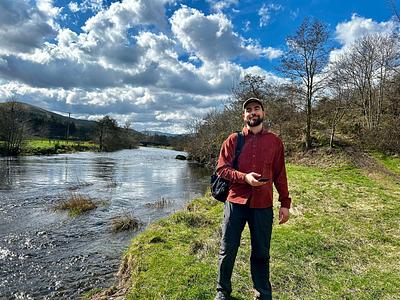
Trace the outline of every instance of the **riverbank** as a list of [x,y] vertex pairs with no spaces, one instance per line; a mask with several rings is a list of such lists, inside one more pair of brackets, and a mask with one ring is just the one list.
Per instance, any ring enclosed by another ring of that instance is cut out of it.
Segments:
[[[350,160],[340,159],[315,165],[302,165],[288,164],[287,168],[291,195],[293,199],[290,222],[280,226],[275,219],[271,251],[271,279],[275,299],[399,299],[400,291],[398,284],[400,280],[400,230],[398,223],[400,216],[400,196],[399,192],[400,158],[385,158],[384,164],[376,160],[378,166],[391,165],[391,169],[386,172],[379,168],[355,167]],[[187,208],[151,225],[142,233],[133,239],[123,258],[118,275],[118,281],[115,286],[94,296],[93,299],[108,299],[112,296],[118,299],[212,299],[214,295],[222,213],[222,205],[207,195],[191,202]],[[238,255],[233,278],[233,299],[251,299],[252,287],[249,271],[249,252],[250,246],[249,233],[246,226]]]
[[[45,155],[60,154],[77,152],[94,151],[98,151],[100,147],[96,144],[88,141],[77,141],[55,140],[46,140],[35,139],[31,140],[27,140],[22,149],[21,155]],[[4,148],[2,152],[2,149],[4,144],[0,144],[0,154],[6,150]]]

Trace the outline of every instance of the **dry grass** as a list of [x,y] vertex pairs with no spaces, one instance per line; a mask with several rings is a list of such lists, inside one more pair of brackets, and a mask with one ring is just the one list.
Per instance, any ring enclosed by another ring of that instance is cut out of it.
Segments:
[[142,223],[136,218],[133,215],[129,214],[124,214],[126,215],[119,216],[114,218],[111,223],[113,232],[119,232],[129,230],[134,230],[139,229],[142,225]]
[[172,204],[173,202],[172,200],[168,199],[162,197],[162,198],[153,203],[148,203],[144,205],[148,208],[157,208],[159,209],[164,208]]
[[67,210],[69,211],[69,215],[74,216],[76,216],[88,211],[95,209],[97,206],[93,199],[88,196],[83,195],[79,194],[71,194],[68,198],[62,201],[54,208],[57,210]]

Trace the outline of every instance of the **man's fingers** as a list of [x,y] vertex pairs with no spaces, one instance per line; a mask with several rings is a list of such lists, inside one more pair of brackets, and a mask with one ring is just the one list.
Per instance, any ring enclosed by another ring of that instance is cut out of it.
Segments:
[[287,222],[288,220],[288,216],[282,216],[282,218],[280,218],[280,220],[279,224],[282,224]]
[[281,208],[279,211],[279,224],[282,224],[287,222],[289,218],[289,210],[287,209]]

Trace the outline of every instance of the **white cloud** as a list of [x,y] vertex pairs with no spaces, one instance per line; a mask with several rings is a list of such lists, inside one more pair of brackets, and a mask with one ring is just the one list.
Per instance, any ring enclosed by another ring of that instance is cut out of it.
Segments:
[[[224,101],[246,71],[262,72],[261,68],[245,69],[231,60],[238,58],[264,58],[273,59],[281,55],[281,51],[270,47],[263,47],[255,40],[246,40],[234,31],[231,21],[223,13],[205,15],[197,10],[182,7],[175,11],[168,24],[165,14],[166,4],[174,4],[173,0],[127,0],[112,3],[107,9],[103,8],[86,21],[80,33],[74,32],[72,28],[62,28],[53,22],[59,19],[61,9],[54,7],[52,1],[40,0],[38,6],[31,7],[23,0],[8,3],[0,2],[0,38],[3,37],[0,47],[0,100],[15,94],[20,100],[54,111],[62,112],[71,111],[74,117],[95,118],[108,114],[121,120],[131,120],[135,129],[143,129],[180,131],[191,117],[202,115],[212,107],[222,107]],[[90,1],[69,3],[70,11],[82,9],[81,5]],[[16,36],[26,42],[26,48],[18,44]],[[25,39],[24,30],[31,30]],[[91,1],[93,5],[101,1]],[[14,30],[15,35],[10,34],[10,30]],[[229,1],[233,6],[235,1]]]
[[264,3],[260,9],[259,8],[258,14],[260,17],[259,26],[262,27],[266,26],[270,22],[271,16],[273,13],[279,11],[283,9],[283,8],[280,4],[276,4],[272,3],[267,5],[265,4]]
[[243,29],[244,32],[246,32],[250,30],[251,23],[250,21],[246,21],[242,24],[244,24]]
[[265,77],[267,82],[269,82],[279,84],[283,84],[291,82],[287,79],[280,77],[276,75],[271,72],[267,71],[263,69],[258,66],[253,66],[242,70],[242,72],[241,77],[243,77],[247,74],[257,75],[260,76]]
[[395,24],[393,21],[383,22],[377,22],[371,19],[369,19],[353,14],[350,21],[339,23],[336,27],[335,35],[337,40],[343,45],[348,45],[363,36],[367,34],[376,33],[389,33],[393,31]]
[[46,15],[50,17],[54,18],[58,16],[62,9],[57,7],[54,7],[53,4],[53,0],[37,0],[36,3],[38,9]]
[[371,19],[362,17],[355,14],[353,14],[350,21],[342,22],[336,26],[335,35],[336,40],[343,46],[337,49],[332,50],[329,55],[329,61],[333,62],[357,40],[365,35],[377,33],[382,33],[390,35],[394,30],[397,25],[394,21],[382,22],[377,22]]
[[213,10],[217,12],[221,12],[225,9],[229,8],[238,4],[239,0],[225,0],[221,1],[215,0],[207,0],[208,3],[210,3],[210,5]]
[[40,48],[47,37],[55,36],[56,32],[56,28],[54,26],[53,19],[58,13],[60,9],[54,8],[51,1],[38,1],[36,6],[29,6],[29,2],[22,0],[15,0],[13,1],[0,1],[0,54],[23,53],[28,53],[34,51],[34,49]]
[[173,14],[170,20],[172,27],[172,31],[185,49],[190,53],[195,53],[202,61],[211,61],[215,62],[226,61],[236,57],[253,58],[261,56],[265,56],[269,58],[275,58],[279,50],[274,52],[272,48],[264,49],[259,45],[251,40],[244,40],[238,33],[234,32],[232,24],[224,14],[219,13],[206,16],[201,12],[195,9],[184,6]]
[[71,12],[75,13],[79,11],[80,9],[78,3],[74,2],[70,2],[68,5],[68,7],[71,11]]

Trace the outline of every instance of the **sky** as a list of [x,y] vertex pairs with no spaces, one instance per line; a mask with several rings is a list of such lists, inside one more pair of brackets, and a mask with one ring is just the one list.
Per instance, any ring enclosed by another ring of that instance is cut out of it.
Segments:
[[[388,32],[394,28],[392,1],[388,0],[355,0],[339,1],[317,0],[258,1],[254,0],[192,0],[188,1],[162,0],[84,0],[80,1],[60,0],[0,0],[0,103],[12,98],[65,115],[71,112],[71,117],[95,120],[107,115],[116,119],[121,126],[128,120],[135,131],[154,130],[169,133],[186,133],[195,118],[200,118],[213,109],[222,109],[224,103],[231,95],[232,88],[247,74],[262,75],[270,82],[281,82],[285,80],[276,70],[286,46],[286,38],[294,33],[306,17],[316,18],[325,23],[330,33],[329,40],[333,48],[329,56],[333,57],[363,35],[375,32]],[[394,1],[397,6],[400,1]]]

